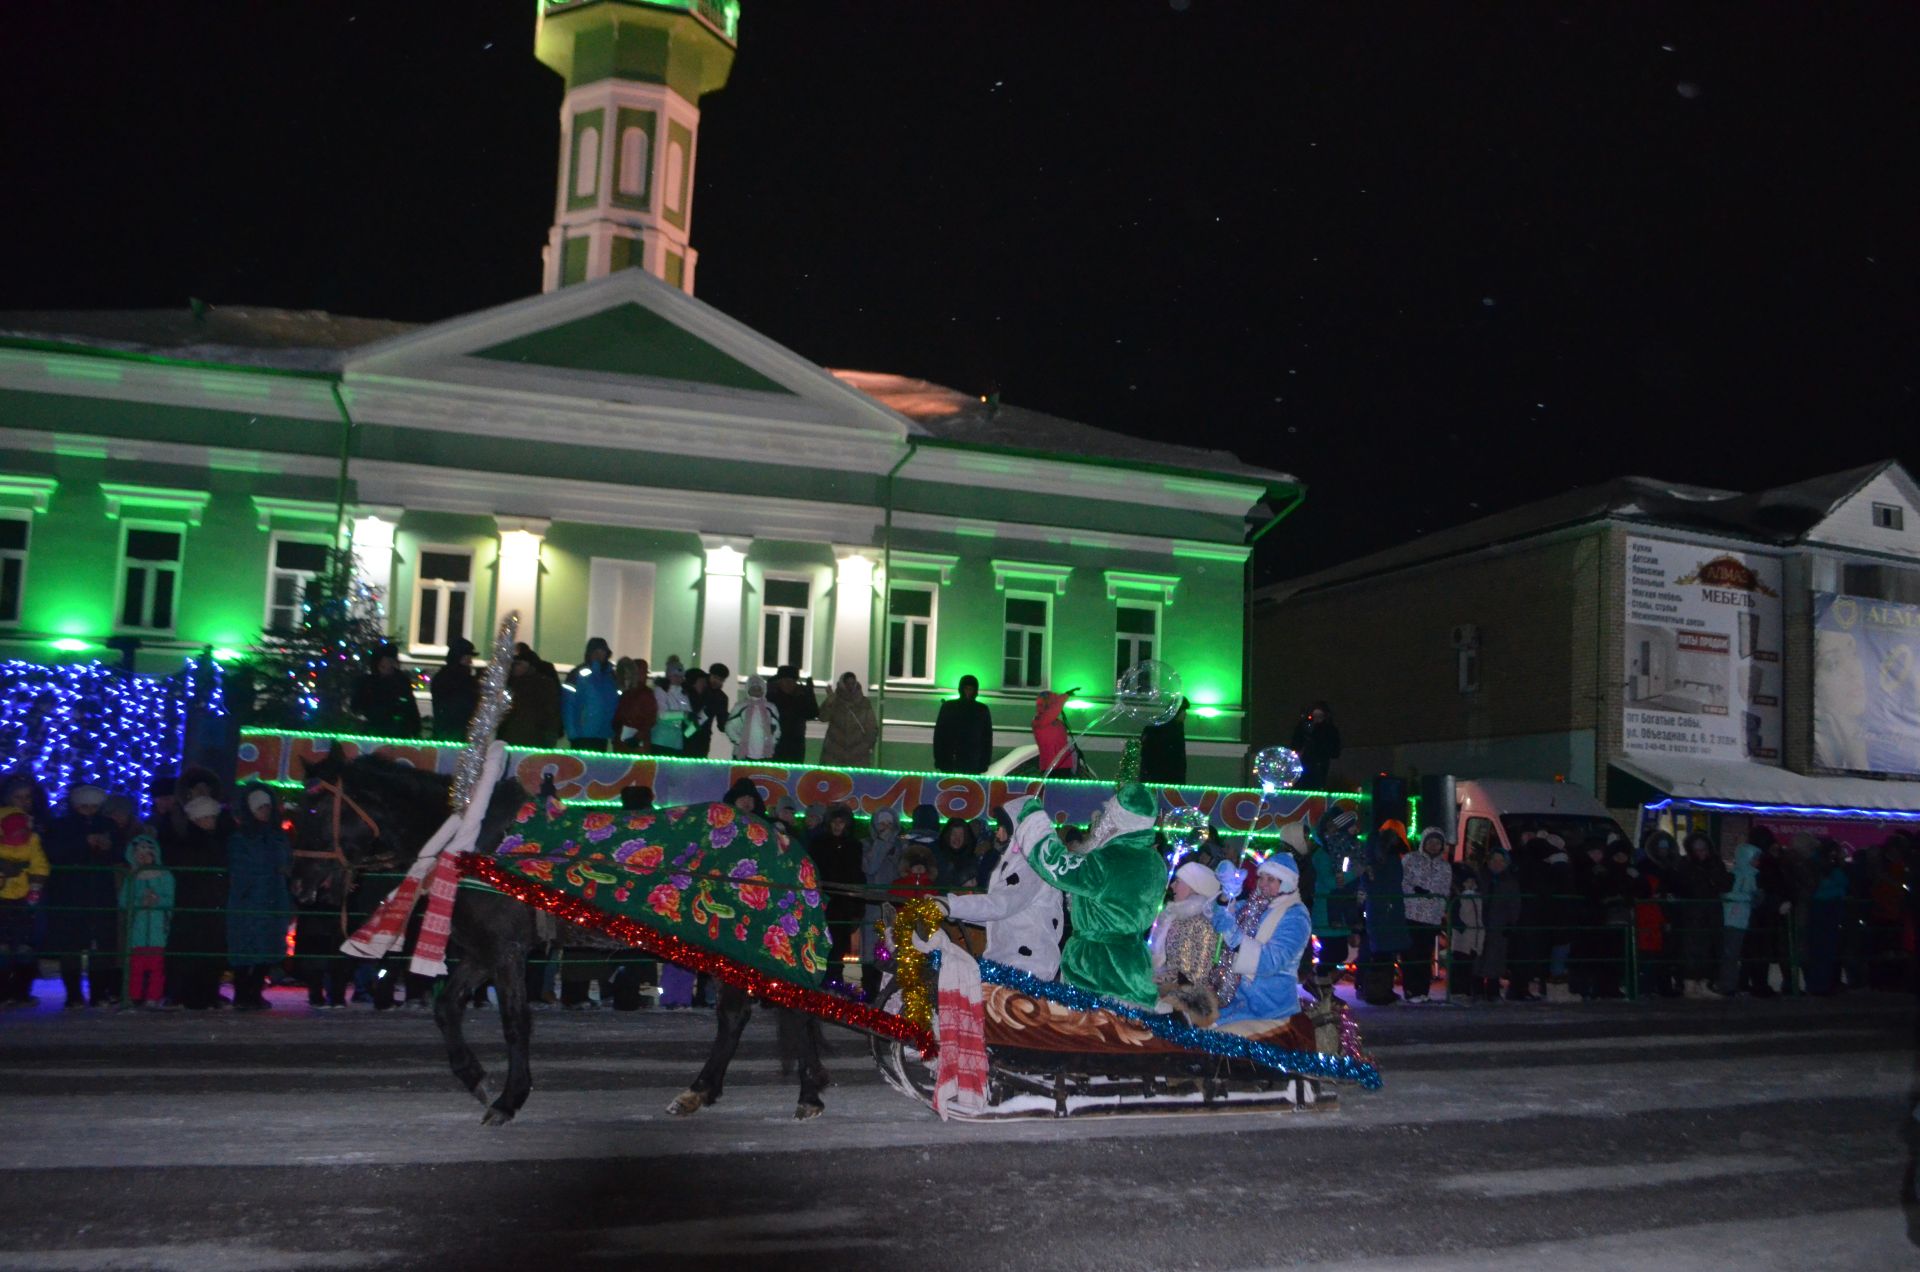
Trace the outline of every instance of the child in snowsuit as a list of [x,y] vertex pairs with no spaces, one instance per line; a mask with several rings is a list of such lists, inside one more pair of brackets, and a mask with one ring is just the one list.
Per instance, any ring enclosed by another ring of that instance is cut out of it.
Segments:
[[730,716],[725,723],[725,733],[733,741],[733,758],[744,760],[765,760],[772,757],[781,737],[779,714],[766,697],[766,683],[760,676],[754,675],[747,678],[747,699]]
[[165,993],[164,958],[175,894],[174,876],[162,867],[159,844],[153,835],[142,832],[129,841],[125,856],[132,869],[121,886],[120,905],[125,914],[129,960],[129,1001],[134,1008],[161,1005]]
[[33,918],[51,869],[28,812],[13,806],[0,807],[0,965],[0,1002],[32,1003],[32,985],[38,968],[33,939]]

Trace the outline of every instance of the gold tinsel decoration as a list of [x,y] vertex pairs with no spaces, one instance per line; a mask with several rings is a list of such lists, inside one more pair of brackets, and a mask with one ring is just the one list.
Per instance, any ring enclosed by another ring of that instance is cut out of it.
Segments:
[[913,944],[916,929],[937,930],[944,920],[944,912],[933,897],[917,897],[899,903],[892,928],[895,975],[902,997],[902,1017],[911,1025],[923,1030],[932,1030],[936,989],[929,972],[928,957]]

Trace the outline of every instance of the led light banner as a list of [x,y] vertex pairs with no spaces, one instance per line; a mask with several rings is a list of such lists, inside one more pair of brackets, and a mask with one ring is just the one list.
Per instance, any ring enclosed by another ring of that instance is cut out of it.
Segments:
[[1831,593],[1813,594],[1816,658],[1814,696],[1814,760],[1818,766],[1843,770],[1920,776],[1920,606]]
[[[561,800],[615,800],[625,786],[649,786],[661,806],[718,800],[739,777],[754,779],[770,805],[789,794],[802,805],[845,803],[862,815],[890,807],[907,815],[922,802],[934,805],[942,817],[972,819],[1021,796],[1042,794],[1040,780],[1029,777],[998,778],[864,769],[840,769],[758,763],[509,748],[511,771],[525,789],[536,792],[549,773]],[[1258,791],[1194,787],[1159,787],[1165,807],[1198,807],[1226,831],[1246,832],[1258,814],[1262,833],[1304,817],[1312,824],[1327,807],[1327,796],[1284,791],[1267,798],[1263,812]],[[305,763],[322,760],[336,741],[313,736],[247,730],[239,748],[238,780],[301,781]],[[461,746],[344,738],[336,742],[349,758],[370,750],[419,768],[451,774]],[[1045,784],[1044,801],[1057,820],[1082,825],[1113,792],[1110,782],[1053,780]],[[1364,797],[1349,796],[1365,820]]]
[[1781,758],[1783,665],[1782,569],[1779,559],[1682,543],[1630,537],[1626,554],[1624,648],[1627,677],[1623,699],[1623,749],[1644,754],[1780,764]]

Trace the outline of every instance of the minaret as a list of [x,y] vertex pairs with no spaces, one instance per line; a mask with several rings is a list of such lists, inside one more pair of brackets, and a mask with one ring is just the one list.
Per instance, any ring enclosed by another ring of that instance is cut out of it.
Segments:
[[691,294],[697,255],[688,243],[701,96],[724,86],[734,58],[739,0],[539,0],[536,39],[537,58],[565,78],[556,215],[544,253],[544,291],[626,269],[640,267]]

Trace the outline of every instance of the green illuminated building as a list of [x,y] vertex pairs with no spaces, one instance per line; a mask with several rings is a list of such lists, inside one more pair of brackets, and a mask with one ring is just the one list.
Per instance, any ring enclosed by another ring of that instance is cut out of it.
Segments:
[[[1251,539],[1299,499],[1298,483],[1216,451],[1146,442],[893,375],[827,370],[694,299],[688,228],[698,96],[725,83],[738,5],[711,0],[648,4],[587,0],[541,6],[539,56],[568,77],[548,294],[422,326],[273,309],[0,314],[0,651],[35,660],[96,658],[132,643],[139,666],[170,667],[190,648],[244,649],[291,615],[300,587],[336,534],[351,533],[365,579],[384,593],[390,628],[413,660],[431,667],[455,635],[485,643],[497,616],[519,609],[525,638],[564,668],[596,634],[622,655],[728,664],[740,675],[794,661],[821,681],[850,669],[883,698],[886,766],[927,766],[933,714],[964,673],[979,676],[1003,749],[1026,743],[1036,689],[1081,687],[1090,705],[1111,697],[1116,667],[1149,655],[1177,666],[1196,709],[1187,720],[1192,781],[1232,781],[1244,750],[1246,566]],[[573,206],[582,148],[598,156],[587,202]]]

